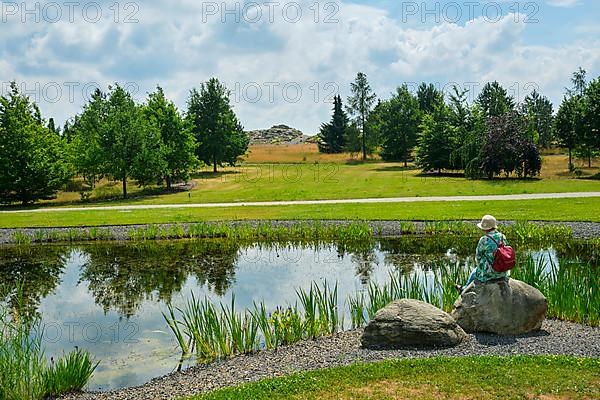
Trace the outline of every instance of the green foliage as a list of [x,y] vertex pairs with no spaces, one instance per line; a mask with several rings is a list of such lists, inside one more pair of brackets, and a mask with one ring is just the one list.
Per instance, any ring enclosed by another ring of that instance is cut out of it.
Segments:
[[418,87],[416,95],[418,100],[418,105],[423,115],[428,114],[432,114],[435,110],[438,107],[444,103],[444,97],[443,93],[439,90],[435,88],[434,83],[427,84],[424,82]]
[[9,203],[17,201],[23,204],[32,203],[40,199],[50,199],[56,196],[57,191],[63,187],[73,175],[72,166],[66,156],[66,142],[55,132],[47,128],[36,105],[30,102],[29,98],[19,93],[16,83],[12,81],[10,87],[10,91],[7,95],[0,97],[0,202]]
[[42,329],[39,319],[30,320],[19,314],[18,308],[10,316],[8,310],[4,305],[0,305],[0,399],[13,400],[42,400],[51,396],[56,397],[71,392],[80,390],[87,384],[98,364],[93,362],[88,352],[76,349],[48,365],[42,345]]
[[572,152],[577,146],[584,130],[583,119],[584,110],[582,100],[578,97],[569,97],[565,96],[558,110],[555,120],[555,131],[561,145],[569,150],[569,166],[572,166]]
[[64,394],[79,391],[85,386],[92,376],[99,363],[94,361],[88,352],[78,349],[76,349],[51,364],[44,374],[44,378],[46,382],[46,396],[58,397]]
[[332,290],[325,281],[322,288],[313,282],[308,292],[301,289],[296,292],[302,306],[301,310],[296,304],[285,307],[277,307],[272,313],[268,313],[263,302],[254,305],[253,310],[235,311],[235,296],[232,295],[230,306],[221,305],[215,306],[207,297],[200,301],[192,294],[185,307],[176,309],[178,317],[172,307],[168,305],[168,314],[163,312],[163,316],[176,338],[185,358],[194,351],[199,359],[207,361],[253,352],[263,348],[271,349],[303,340],[336,333],[341,327],[338,306],[337,283]]
[[[584,142],[590,150],[589,156],[593,155],[596,152],[600,152],[600,76],[590,82],[586,88],[584,102],[584,115],[585,131],[586,133]],[[591,162],[591,157],[587,160]]]
[[238,157],[246,153],[249,142],[248,138],[231,107],[229,98],[230,93],[224,85],[215,78],[211,78],[210,80],[202,84],[200,90],[192,89],[188,101],[188,110],[186,115],[198,144],[196,151],[198,158],[208,165],[212,165],[215,173],[218,165],[223,167],[225,163],[233,166],[237,162]]
[[90,100],[85,106],[81,115],[75,117],[72,126],[64,130],[68,130],[71,141],[70,146],[72,157],[77,173],[81,175],[88,186],[93,189],[96,183],[105,175],[106,165],[105,159],[106,155],[102,146],[102,139],[104,135],[105,124],[107,117],[107,109],[106,96],[97,88]]
[[363,156],[363,160],[366,160],[368,136],[368,126],[367,122],[376,100],[376,95],[372,90],[368,82],[367,77],[364,73],[358,72],[354,82],[351,83],[351,96],[348,97],[347,102],[347,110],[350,115],[354,117],[355,124],[361,133],[361,145]]
[[447,106],[442,103],[435,106],[431,114],[426,114],[423,118],[420,128],[422,133],[419,139],[419,147],[417,153],[417,163],[425,171],[436,171],[440,172],[444,169],[457,169],[453,161],[452,155],[458,147],[458,129],[451,125],[451,113]]
[[341,96],[338,95],[334,97],[333,115],[330,122],[326,124],[322,124],[319,135],[318,134],[319,139],[318,148],[321,153],[341,153],[344,149],[346,145],[346,132],[349,122],[347,115],[343,109]]
[[[101,132],[100,143],[103,153],[102,159],[104,172],[114,179],[122,182],[123,198],[127,198],[127,178],[134,178],[141,187],[160,181],[164,175],[166,163],[163,157],[164,152],[159,129],[146,118],[141,107],[136,105],[130,94],[121,87],[117,85],[111,88],[105,102],[105,117],[101,126]],[[100,97],[91,101],[101,102]]]
[[492,82],[488,82],[483,88],[476,100],[477,103],[486,117],[499,117],[511,111],[515,108],[515,102],[513,97],[508,95],[508,91],[496,81]]
[[527,127],[528,133],[533,142],[537,144],[541,147],[549,147],[553,139],[554,134],[553,125],[553,105],[547,97],[541,95],[535,90],[526,97],[521,107],[521,112],[524,116],[527,122]]
[[381,157],[387,161],[403,161],[406,167],[407,161],[414,147],[417,143],[418,125],[421,119],[421,112],[419,108],[419,101],[411,94],[406,85],[401,86],[403,87],[398,87],[395,94],[388,100],[381,103],[381,127],[382,149],[380,153]]
[[179,180],[188,180],[190,176],[190,171],[198,164],[198,160],[195,155],[196,142],[190,125],[188,120],[183,119],[173,102],[167,99],[162,88],[159,85],[154,93],[149,94],[147,102],[144,107],[144,114],[149,121],[160,133],[160,137],[163,147],[163,156],[166,163],[164,179],[169,190],[173,182]]

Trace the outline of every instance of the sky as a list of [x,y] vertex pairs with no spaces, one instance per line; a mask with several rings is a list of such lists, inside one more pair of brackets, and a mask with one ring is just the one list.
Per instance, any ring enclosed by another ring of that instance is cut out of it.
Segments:
[[38,103],[45,119],[52,117],[60,124],[80,112],[96,87],[106,90],[113,83],[125,86],[139,103],[159,84],[181,110],[185,111],[189,90],[216,76],[230,89],[232,106],[247,130],[266,128],[276,124],[287,124],[310,134],[317,133],[321,124],[330,120],[333,96],[339,93],[345,102],[357,72],[364,72],[378,97],[386,100],[398,86],[406,83],[413,91],[424,80],[447,92],[455,85],[468,89],[472,100],[487,81],[498,80],[520,102],[535,88],[558,107],[573,72],[580,66],[587,70],[589,79],[600,75],[600,0],[479,1],[419,1],[387,0],[207,1],[187,0],[155,1],[74,1],[0,2],[0,65],[1,93],[6,95],[10,81],[15,80],[22,91]]

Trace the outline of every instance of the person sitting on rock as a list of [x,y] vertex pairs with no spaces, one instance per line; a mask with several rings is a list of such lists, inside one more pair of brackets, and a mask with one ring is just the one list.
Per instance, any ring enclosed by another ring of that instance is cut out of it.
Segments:
[[507,277],[507,272],[497,272],[491,267],[494,261],[495,253],[498,248],[499,242],[508,245],[505,235],[498,231],[496,218],[490,215],[484,215],[477,227],[485,231],[485,235],[480,238],[476,250],[476,268],[473,270],[464,286],[455,283],[455,287],[460,293],[475,280],[484,283],[493,280],[501,279]]

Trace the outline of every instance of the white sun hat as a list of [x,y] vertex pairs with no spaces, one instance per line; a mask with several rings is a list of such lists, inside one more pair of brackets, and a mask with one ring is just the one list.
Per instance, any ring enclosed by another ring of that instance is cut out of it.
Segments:
[[488,230],[497,228],[497,223],[496,218],[490,215],[484,215],[482,218],[481,222],[477,224],[477,227],[483,230]]

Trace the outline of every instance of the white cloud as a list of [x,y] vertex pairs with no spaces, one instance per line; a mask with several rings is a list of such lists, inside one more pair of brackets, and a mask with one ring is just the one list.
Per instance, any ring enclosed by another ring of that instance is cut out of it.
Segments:
[[[359,70],[365,72],[378,95],[384,98],[403,82],[431,81],[442,86],[454,83],[480,88],[488,80],[498,80],[522,98],[532,82],[555,102],[560,100],[571,73],[581,64],[592,75],[600,73],[599,39],[554,46],[550,43],[531,45],[526,39],[529,26],[510,13],[495,24],[481,17],[461,25],[445,23],[419,29],[403,24],[386,10],[371,6],[341,3],[335,15],[338,23],[324,23],[325,10],[321,10],[317,24],[310,0],[300,2],[304,15],[296,24],[286,21],[280,8],[270,22],[267,9],[257,23],[237,22],[229,15],[224,23],[220,15],[202,17],[200,4],[187,0],[179,0],[166,7],[154,1],[141,4],[136,24],[118,24],[108,18],[94,24],[81,21],[31,25],[24,29],[24,24],[8,24],[10,40],[0,46],[0,72],[5,80],[16,79],[25,83],[30,90],[41,92],[48,83],[55,82],[64,89],[58,102],[45,101],[44,93],[40,96],[43,113],[62,121],[79,111],[85,102],[83,89],[86,84],[97,84],[104,87],[114,82],[134,82],[137,88],[136,98],[141,101],[159,83],[182,109],[190,89],[213,76],[220,78],[235,92],[234,105],[243,124],[249,129],[261,128],[280,123],[296,126],[310,134],[316,133],[321,122],[329,119],[331,106],[325,100],[338,89],[344,98],[348,94],[349,84]],[[69,98],[68,82],[78,82],[73,99]],[[293,102],[298,87],[303,91],[297,102]],[[256,88],[260,88],[262,95],[255,103]]]

